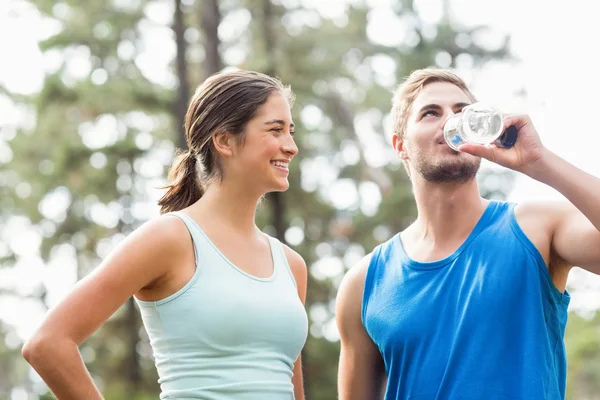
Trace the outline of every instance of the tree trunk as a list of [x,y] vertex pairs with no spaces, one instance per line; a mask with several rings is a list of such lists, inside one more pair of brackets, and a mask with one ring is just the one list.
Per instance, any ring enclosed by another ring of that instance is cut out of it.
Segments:
[[218,36],[218,29],[221,19],[220,11],[218,4],[218,0],[203,0],[201,10],[200,24],[205,40],[205,48],[204,73],[206,78],[220,71],[222,67],[222,62],[219,51],[220,44],[220,40]]
[[[275,30],[273,26],[274,17],[272,4],[270,0],[263,0],[262,5],[262,32],[264,47],[265,45],[266,68],[264,72],[268,75],[272,76],[276,76],[275,47]],[[280,192],[273,192],[268,194],[269,204],[271,208],[271,222],[275,230],[275,235],[282,243],[286,243],[285,238],[285,232],[287,228],[285,220],[286,206],[284,194]]]
[[181,0],[175,0],[175,8],[172,28],[175,34],[176,52],[176,70],[179,84],[176,98],[173,107],[174,115],[176,122],[178,135],[176,142],[178,148],[187,149],[184,126],[185,116],[187,109],[189,98],[189,85],[187,71],[186,53],[187,47],[184,35],[186,27],[185,25],[182,7]]
[[130,398],[135,398],[142,386],[142,381],[140,361],[140,357],[138,351],[138,345],[140,341],[139,333],[140,325],[138,312],[135,305],[133,297],[131,297],[126,304],[126,312],[124,324],[127,334],[128,355],[125,362],[128,387]]
[[272,4],[270,0],[263,0],[263,6],[262,15],[263,19],[262,24],[265,49],[266,65],[267,65],[265,73],[268,75],[272,76],[276,74],[275,51],[275,30],[273,26],[274,17]]

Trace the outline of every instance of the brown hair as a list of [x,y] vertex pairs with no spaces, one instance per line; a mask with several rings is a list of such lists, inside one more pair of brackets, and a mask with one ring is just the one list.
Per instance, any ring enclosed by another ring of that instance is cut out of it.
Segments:
[[413,71],[407,79],[398,88],[393,96],[391,117],[393,125],[393,133],[403,137],[405,132],[408,116],[415,99],[427,84],[435,82],[447,82],[455,85],[461,89],[473,102],[477,101],[475,97],[470,91],[462,78],[450,70],[431,68],[426,68]]
[[162,213],[180,210],[192,204],[201,198],[208,183],[215,179],[222,179],[223,172],[212,139],[215,134],[225,131],[239,137],[241,144],[247,124],[268,99],[272,92],[278,91],[286,97],[291,106],[294,99],[291,90],[283,85],[278,79],[253,71],[235,71],[212,75],[199,86],[191,99],[185,118],[185,133],[188,150],[184,152],[179,151],[169,171],[167,191],[158,203]]

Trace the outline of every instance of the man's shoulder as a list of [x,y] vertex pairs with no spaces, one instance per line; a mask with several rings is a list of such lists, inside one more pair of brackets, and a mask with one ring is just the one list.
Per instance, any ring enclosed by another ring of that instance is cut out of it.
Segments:
[[515,204],[514,211],[515,217],[520,224],[542,226],[553,226],[555,222],[574,210],[575,210],[574,206],[566,200],[554,200],[552,201],[524,201]]
[[344,277],[340,286],[340,289],[350,287],[349,290],[353,291],[360,288],[364,286],[364,282],[366,275],[373,253],[369,253],[360,260],[353,265],[346,273]]
[[350,286],[353,291],[358,289],[362,290],[366,279],[367,273],[372,262],[378,260],[382,252],[388,252],[388,249],[392,248],[395,242],[398,238],[399,234],[397,233],[383,242],[375,246],[375,248],[352,266],[346,273],[342,281],[340,288]]
[[363,295],[368,268],[373,254],[369,253],[351,267],[344,276],[340,284],[336,297],[336,320],[341,337],[354,336],[353,332],[362,325],[362,307]]

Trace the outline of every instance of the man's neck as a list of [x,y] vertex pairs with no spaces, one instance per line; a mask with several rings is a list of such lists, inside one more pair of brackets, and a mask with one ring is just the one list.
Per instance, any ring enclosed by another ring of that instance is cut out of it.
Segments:
[[413,225],[412,237],[418,240],[425,240],[431,243],[443,243],[468,236],[484,212],[488,202],[480,197],[478,184],[474,178],[464,183],[456,183],[448,184],[432,183],[421,180],[413,181],[413,187],[418,213],[417,221]]

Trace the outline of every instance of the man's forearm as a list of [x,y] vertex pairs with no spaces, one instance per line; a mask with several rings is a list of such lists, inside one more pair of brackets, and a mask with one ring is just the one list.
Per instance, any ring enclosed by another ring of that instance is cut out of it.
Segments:
[[587,217],[590,222],[600,231],[600,178],[594,176],[578,168],[560,157],[554,153],[547,151],[545,155],[537,163],[524,173],[536,180],[546,184],[557,190],[564,196]]

